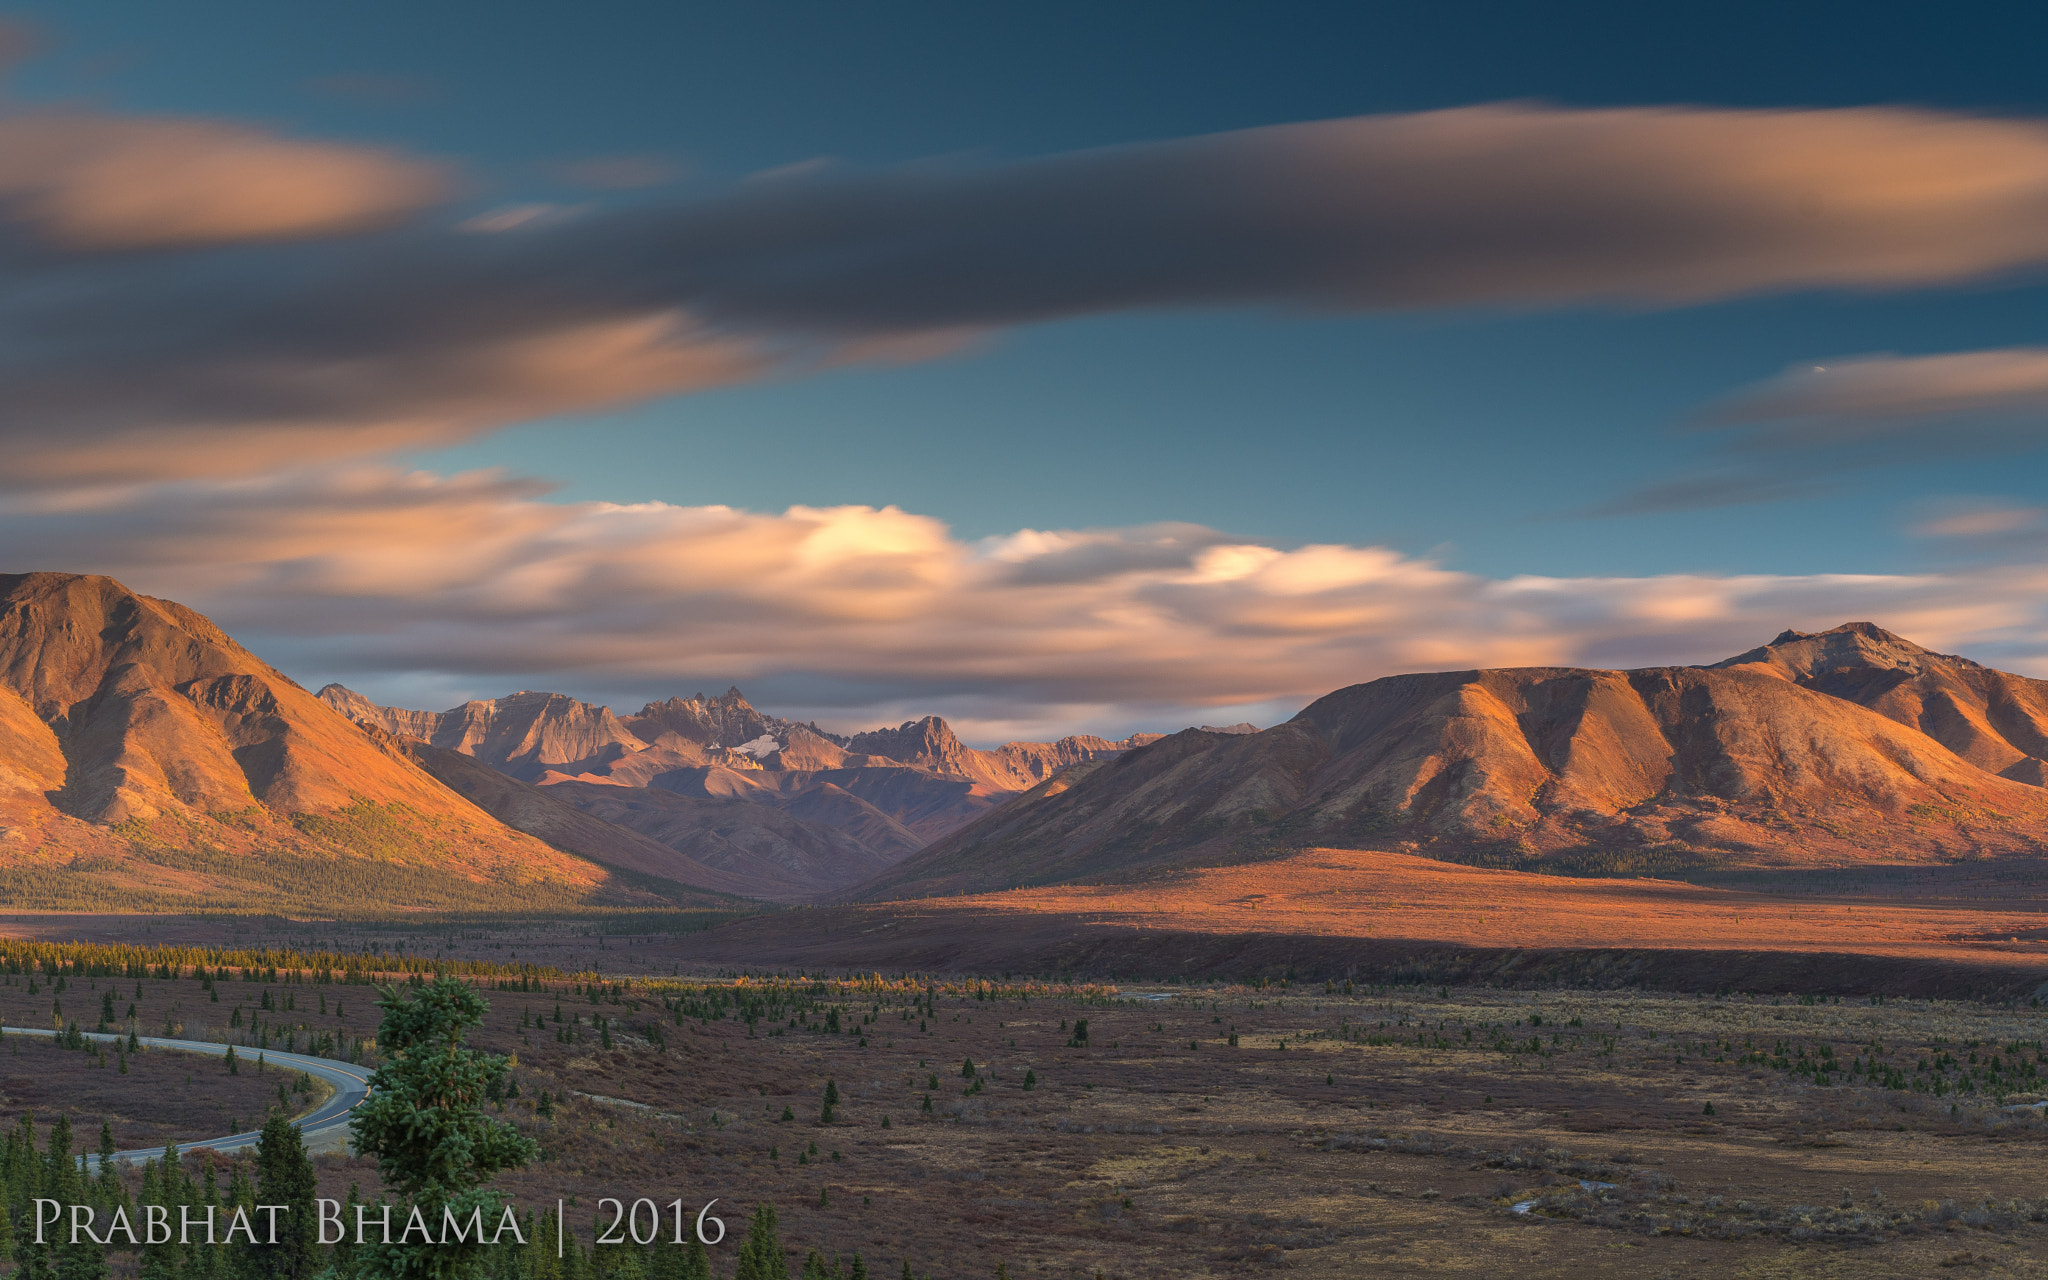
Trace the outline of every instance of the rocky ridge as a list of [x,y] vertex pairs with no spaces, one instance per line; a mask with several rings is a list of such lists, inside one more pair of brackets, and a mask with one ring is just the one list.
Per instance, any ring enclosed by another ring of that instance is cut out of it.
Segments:
[[[534,801],[535,794],[670,849],[683,863],[672,873],[693,883],[787,901],[804,900],[870,878],[942,836],[1070,766],[1128,751],[1159,736],[1138,735],[1119,741],[1076,735],[1051,743],[1012,742],[990,751],[967,747],[942,718],[930,717],[848,737],[760,712],[734,687],[719,697],[667,698],[626,716],[558,694],[526,691],[433,713],[384,707],[337,683],[317,695],[341,715],[411,745],[426,768],[513,826],[551,840],[565,838],[561,814]],[[487,786],[440,753],[451,753],[527,786],[526,792]]]

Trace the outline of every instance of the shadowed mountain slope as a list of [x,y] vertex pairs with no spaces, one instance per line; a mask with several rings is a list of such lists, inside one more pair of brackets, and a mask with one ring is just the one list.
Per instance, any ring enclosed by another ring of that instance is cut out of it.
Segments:
[[[333,709],[371,729],[422,745],[421,762],[510,825],[603,859],[603,832],[622,829],[632,836],[615,862],[642,868],[647,840],[667,847],[684,868],[705,867],[718,881],[679,871],[678,878],[788,901],[817,897],[866,879],[1070,765],[1120,753],[1157,735],[1141,735],[1119,742],[1079,735],[1051,743],[1010,743],[991,751],[967,747],[937,716],[849,738],[760,712],[735,688],[718,697],[670,698],[626,717],[558,694],[525,692],[433,713],[382,707],[336,683],[318,694]],[[494,787],[431,752],[451,752],[532,788]],[[539,794],[584,813],[596,825],[571,832],[556,811],[533,803]]]
[[1137,751],[1070,769],[854,891],[867,900],[1130,875],[1151,869],[1267,857],[1302,845],[1395,849],[1493,865],[1648,871],[1811,859],[1944,858],[2036,850],[2048,830],[2048,794],[2025,778],[2038,683],[1930,653],[1864,623],[1812,636],[1788,636],[1719,667],[1618,671],[1542,668],[1398,675],[1330,693],[1281,726],[1248,735],[1189,730]]
[[616,825],[572,805],[551,792],[505,775],[457,751],[410,743],[411,754],[433,776],[509,826],[549,843],[553,847],[613,866],[709,890],[743,896],[763,897],[763,886],[741,876],[706,865],[632,829]]

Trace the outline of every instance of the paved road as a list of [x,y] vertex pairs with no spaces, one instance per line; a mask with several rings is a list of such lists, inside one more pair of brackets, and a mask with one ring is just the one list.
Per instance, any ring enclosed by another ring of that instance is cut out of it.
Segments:
[[[336,1091],[321,1107],[298,1122],[309,1150],[330,1147],[337,1149],[345,1141],[351,1110],[367,1096],[369,1070],[339,1061],[298,1054],[264,1050],[264,1061],[268,1067],[303,1071],[332,1085]],[[141,1046],[168,1049],[225,1057],[228,1045],[157,1037],[139,1037]],[[203,1146],[223,1152],[254,1147],[262,1136],[260,1130],[179,1144],[181,1151]],[[162,1159],[164,1147],[116,1152],[115,1160],[136,1165],[147,1159]],[[55,1036],[55,1030],[8,1027],[0,1030],[0,1035]],[[85,1032],[86,1037],[110,1045],[127,1042],[127,1035]],[[256,1051],[243,1046],[237,1048],[237,1056],[250,1069],[254,1069]],[[89,1155],[87,1164],[96,1171],[98,1155]]]

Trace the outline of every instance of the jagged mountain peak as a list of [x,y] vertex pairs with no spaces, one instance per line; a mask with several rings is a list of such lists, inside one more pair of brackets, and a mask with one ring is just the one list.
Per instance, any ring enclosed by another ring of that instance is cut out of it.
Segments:
[[813,724],[800,724],[758,711],[735,685],[715,698],[700,692],[690,698],[673,697],[659,702],[648,702],[639,713],[625,718],[625,723],[643,738],[653,742],[666,733],[700,746],[735,749],[751,745],[754,754],[769,754],[761,740],[768,737],[786,748],[794,731],[801,728],[825,740],[843,745],[844,739],[828,733]]
[[[847,749],[857,754],[879,755],[908,762],[930,761],[939,766],[949,766],[961,759],[966,749],[943,717],[927,716],[917,720],[906,721],[894,729],[881,729],[854,735],[847,744]],[[947,767],[945,771],[958,771]]]

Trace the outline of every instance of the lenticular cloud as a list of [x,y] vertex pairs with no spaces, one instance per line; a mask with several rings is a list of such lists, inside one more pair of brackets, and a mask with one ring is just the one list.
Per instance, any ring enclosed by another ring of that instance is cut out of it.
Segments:
[[1919,288],[1975,280],[2048,262],[2048,126],[1903,109],[1738,111],[1691,108],[1576,110],[1508,104],[1286,125],[993,164],[921,164],[865,173],[825,168],[743,182],[709,198],[536,216],[399,221],[448,190],[440,169],[380,152],[291,142],[224,125],[99,117],[0,120],[0,234],[12,271],[0,271],[0,442],[11,460],[0,483],[13,487],[261,473],[296,461],[366,457],[462,440],[509,424],[857,360],[923,359],[991,329],[1122,310],[1261,306],[1351,311],[1457,307],[1680,306],[1764,291]]

